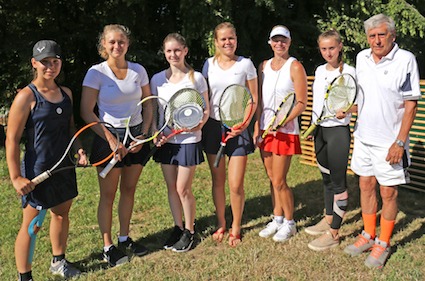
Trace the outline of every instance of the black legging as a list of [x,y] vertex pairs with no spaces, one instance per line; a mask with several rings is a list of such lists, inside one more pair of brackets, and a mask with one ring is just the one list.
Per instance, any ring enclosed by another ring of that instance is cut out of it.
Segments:
[[345,213],[347,205],[347,200],[343,200],[335,201],[334,196],[342,193],[347,190],[346,176],[351,136],[349,126],[346,126],[324,127],[318,126],[315,132],[314,138],[316,158],[323,178],[325,209],[326,215],[332,215],[333,217],[331,227],[334,229],[339,229],[342,221],[342,218],[339,212],[334,212],[334,203]]

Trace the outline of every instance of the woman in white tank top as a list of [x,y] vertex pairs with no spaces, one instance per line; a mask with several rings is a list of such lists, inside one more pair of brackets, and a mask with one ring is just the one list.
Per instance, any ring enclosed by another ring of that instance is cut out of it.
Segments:
[[[296,234],[296,226],[293,219],[294,207],[293,191],[287,185],[286,178],[290,165],[292,155],[301,153],[301,149],[299,137],[299,126],[297,118],[305,109],[307,100],[307,78],[304,68],[301,63],[289,55],[289,48],[291,44],[291,36],[289,31],[285,26],[279,25],[273,28],[269,37],[269,43],[274,53],[273,58],[263,62],[259,67],[260,84],[259,105],[256,112],[257,118],[255,125],[254,139],[260,150],[265,168],[270,181],[270,186],[273,204],[273,211],[274,219],[258,234],[265,238],[272,236],[274,241],[282,242],[287,240]],[[294,107],[281,128],[273,134],[268,134],[263,140],[260,137],[273,116],[274,111],[286,95],[295,91],[296,100]]]

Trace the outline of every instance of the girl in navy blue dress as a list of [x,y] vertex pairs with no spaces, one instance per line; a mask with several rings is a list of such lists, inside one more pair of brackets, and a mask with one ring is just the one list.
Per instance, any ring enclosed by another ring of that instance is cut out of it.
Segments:
[[[53,257],[50,268],[51,273],[67,277],[78,276],[81,272],[65,260],[65,254],[69,229],[69,211],[72,204],[72,199],[77,196],[77,190],[75,170],[70,169],[57,173],[42,183],[36,186],[30,180],[53,166],[63,154],[72,134],[73,127],[72,94],[69,88],[59,86],[55,81],[61,70],[62,64],[60,47],[56,42],[49,40],[41,40],[34,45],[31,62],[34,72],[34,78],[32,82],[18,93],[10,109],[6,143],[6,154],[10,177],[13,186],[22,199],[23,221],[15,242],[15,256],[17,269],[19,273],[19,280],[32,280],[31,262],[29,257],[31,238],[27,230],[31,221],[39,214],[39,210],[50,209],[51,218],[50,227],[50,235]],[[24,136],[26,141],[24,158],[21,164],[20,157],[20,140]],[[85,161],[85,156],[82,150],[79,150],[80,160]]]

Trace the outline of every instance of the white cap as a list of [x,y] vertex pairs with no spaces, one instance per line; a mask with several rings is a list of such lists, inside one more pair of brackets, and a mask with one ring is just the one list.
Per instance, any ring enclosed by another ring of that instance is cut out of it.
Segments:
[[282,26],[275,26],[270,33],[269,39],[273,38],[272,37],[280,35],[286,37],[290,39],[291,38],[290,33],[290,32],[286,27]]

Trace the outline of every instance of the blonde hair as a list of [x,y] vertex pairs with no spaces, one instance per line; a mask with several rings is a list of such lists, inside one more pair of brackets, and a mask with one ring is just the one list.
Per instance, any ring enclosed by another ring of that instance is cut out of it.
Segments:
[[129,45],[131,40],[130,39],[131,31],[126,26],[118,24],[109,24],[111,25],[106,25],[103,29],[102,33],[99,35],[97,47],[99,55],[104,59],[107,60],[109,56],[106,50],[103,46],[103,42],[105,39],[106,34],[110,32],[120,32],[127,38]]
[[[320,44],[320,41],[324,39],[328,39],[331,38],[335,40],[338,44],[342,44],[342,40],[340,35],[338,31],[337,30],[332,28],[332,29],[326,31],[322,33],[318,36],[317,43]],[[343,60],[343,50],[341,47],[338,58],[339,66],[339,70],[342,75],[344,61]]]
[[[170,33],[164,38],[163,43],[163,51],[166,43],[173,40],[177,41],[179,44],[186,48],[188,48],[185,38],[180,34],[178,33]],[[193,67],[186,62],[186,60],[184,60],[184,64],[189,70],[189,77],[193,84],[195,84],[194,71]]]
[[[214,40],[216,41],[218,38],[218,31],[222,29],[227,28],[232,29],[233,33],[234,31],[235,36],[237,36],[236,31],[236,30],[233,24],[229,22],[224,22],[219,24],[215,27],[213,35],[214,35]],[[216,49],[215,47],[214,61],[220,57],[220,52],[217,47]]]

